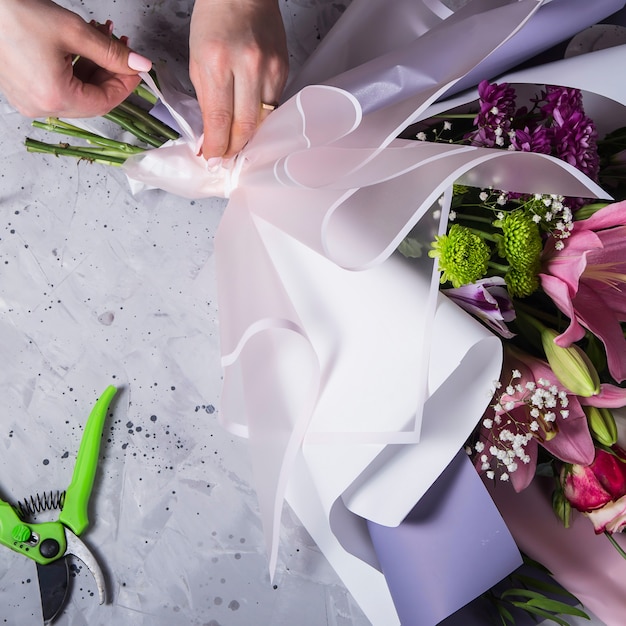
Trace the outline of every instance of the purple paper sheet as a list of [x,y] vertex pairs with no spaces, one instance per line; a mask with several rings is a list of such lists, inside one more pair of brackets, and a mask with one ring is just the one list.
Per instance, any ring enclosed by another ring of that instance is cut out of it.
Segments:
[[371,538],[397,610],[402,626],[434,626],[491,587],[521,565],[521,558],[514,541],[488,493],[464,451],[460,451],[443,473],[402,523],[394,528],[367,522]]

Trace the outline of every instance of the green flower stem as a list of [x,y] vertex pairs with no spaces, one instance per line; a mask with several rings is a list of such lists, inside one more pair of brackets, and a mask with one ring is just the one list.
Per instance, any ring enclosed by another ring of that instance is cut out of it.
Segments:
[[552,327],[559,328],[562,320],[558,317],[550,314],[542,310],[535,308],[520,300],[515,300],[515,309],[518,314],[522,313],[523,316],[530,321],[536,321],[540,319],[544,321]]
[[91,144],[110,148],[111,149],[128,155],[143,152],[145,149],[126,143],[106,138],[68,123],[55,118],[49,118],[44,122],[34,120],[31,126],[51,132],[81,138]]
[[[487,224],[492,225],[493,223],[493,219],[489,217],[480,216],[468,214],[463,213],[457,216],[457,220],[456,221],[461,220]],[[480,208],[485,208],[481,205],[473,205]],[[472,206],[466,204],[464,207]]]
[[135,120],[139,120],[145,124],[150,129],[156,132],[162,137],[173,140],[177,139],[181,136],[175,131],[155,118],[143,109],[125,100],[112,111],[116,112],[120,111],[127,114]]
[[117,112],[112,111],[102,116],[106,119],[115,123],[132,134],[139,139],[147,144],[157,148],[161,146],[164,142],[163,138],[158,138],[142,130],[129,118]]
[[114,155],[110,149],[87,148],[83,148],[61,144],[49,144],[35,140],[27,137],[24,143],[28,152],[51,154],[58,156],[70,156],[108,165],[121,165],[125,162],[128,155],[124,155],[118,156]]
[[450,114],[440,114],[432,116],[433,119],[441,119],[445,120],[456,119],[464,119],[475,120],[477,113],[472,113],[460,114],[462,113],[454,114]]
[[613,537],[611,533],[610,533],[606,531],[604,533],[605,535],[609,540],[613,546],[618,552],[622,558],[626,559],[626,553]]
[[134,91],[133,93],[139,97],[152,105],[155,105],[159,99],[141,82]]
[[519,309],[516,309],[517,317],[521,318],[530,326],[536,330],[540,333],[546,329],[546,326],[537,319],[537,316],[533,310],[532,316],[522,309],[526,308],[522,305]]
[[495,235],[486,232],[481,230],[468,227],[468,228],[471,232],[485,240],[490,241],[494,243],[497,243],[497,239]]
[[489,262],[488,260],[488,266],[492,269],[493,269],[502,274],[507,274],[505,273],[509,271],[510,267],[506,265],[495,262],[490,260]]

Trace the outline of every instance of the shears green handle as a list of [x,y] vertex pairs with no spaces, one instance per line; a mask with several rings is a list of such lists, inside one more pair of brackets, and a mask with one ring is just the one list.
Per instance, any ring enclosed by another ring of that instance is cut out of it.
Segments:
[[0,543],[30,558],[40,564],[45,565],[63,556],[67,550],[66,528],[70,529],[76,536],[80,535],[88,525],[88,506],[97,468],[102,433],[109,405],[117,390],[114,386],[109,386],[100,397],[89,415],[81,441],[71,482],[66,492],[63,508],[57,521],[28,524],[21,519],[11,505],[0,500]]
[[48,522],[36,524],[28,524],[22,521],[13,508],[7,503],[0,500],[0,543],[13,550],[35,561],[40,564],[44,565],[56,560],[65,554],[67,546],[65,528],[58,522]]
[[98,461],[102,433],[109,405],[117,390],[114,386],[109,386],[99,398],[93,408],[87,421],[81,441],[71,482],[66,491],[63,508],[59,516],[59,521],[74,532],[78,537],[88,525],[88,505],[95,477]]

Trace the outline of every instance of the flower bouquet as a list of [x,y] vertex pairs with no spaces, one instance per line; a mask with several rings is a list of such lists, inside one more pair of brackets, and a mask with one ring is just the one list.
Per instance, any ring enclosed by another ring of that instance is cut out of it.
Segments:
[[[626,454],[618,442],[618,430],[612,409],[620,409],[626,404],[626,390],[619,385],[624,381],[623,286],[624,274],[623,236],[626,226],[626,202],[590,203],[584,199],[553,195],[509,193],[499,190],[455,186],[448,231],[435,239],[429,254],[438,260],[443,293],[504,339],[504,367],[493,391],[493,400],[467,444],[476,469],[489,481],[510,483],[516,493],[525,490],[536,477],[553,480],[552,508],[567,529],[574,509],[591,519],[596,534],[604,533],[621,557],[626,558],[622,545],[612,536],[626,527]],[[536,86],[537,92],[521,106],[514,85],[484,81],[478,86],[478,110],[473,114],[452,112],[444,122],[434,119],[416,134],[416,139],[466,143],[509,150],[542,152],[565,160],[620,197],[624,197],[621,166],[626,128],[618,128],[600,140],[593,120],[585,114],[581,90],[555,86]],[[533,604],[525,608],[547,616],[535,591],[528,592]],[[412,239],[406,238],[399,250],[409,256],[413,253]]]
[[[459,142],[441,141],[448,119],[430,135],[433,116],[476,99],[467,89],[499,74],[622,8],[624,2],[475,0],[454,13],[436,0],[399,0],[393,12],[384,1],[355,0],[289,89],[292,96],[270,115],[234,163],[209,170],[197,151],[202,126],[196,103],[160,75],[159,86],[143,77],[169,113],[180,138],[127,158],[123,164],[135,191],[156,187],[191,198],[219,195],[229,198],[215,241],[224,380],[220,416],[225,428],[248,439],[272,573],[277,563],[281,509],[286,499],[373,624],[435,625],[493,586],[522,563],[516,543],[595,612],[611,603],[619,609],[621,593],[580,593],[580,566],[556,564],[566,534],[581,529],[575,518],[566,530],[548,502],[545,516],[535,474],[551,471],[560,486],[557,511],[582,504],[573,494],[581,480],[589,482],[597,449],[615,452],[614,429],[608,412],[623,395],[610,357],[603,366],[601,340],[614,347],[620,316],[594,327],[572,284],[586,285],[584,249],[591,247],[600,267],[608,261],[604,246],[617,238],[624,208],[619,203],[580,220],[594,203],[611,199],[596,176],[591,121],[602,118],[580,108],[577,92],[545,90],[523,113],[499,106],[513,102],[509,87],[481,83],[485,123],[464,130]],[[541,66],[506,80],[512,84],[565,84],[626,103],[621,84],[599,78],[598,68],[613,61],[589,54],[569,68]],[[626,563],[607,540],[608,551],[589,549],[623,574]],[[427,141],[401,138],[419,122]],[[580,254],[575,270],[562,258],[572,245]],[[439,263],[454,293],[439,291]],[[539,616],[546,605],[522,598]],[[556,366],[545,360],[546,346],[556,354]],[[485,486],[475,469],[494,474]],[[518,487],[530,486],[510,497],[507,481]],[[605,491],[618,502],[620,486]],[[503,381],[492,402],[493,380]]]

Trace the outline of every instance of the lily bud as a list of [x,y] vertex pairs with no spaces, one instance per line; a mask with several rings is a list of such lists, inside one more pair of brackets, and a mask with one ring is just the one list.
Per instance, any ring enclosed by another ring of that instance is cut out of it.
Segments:
[[595,440],[604,445],[610,447],[616,443],[618,434],[615,420],[610,410],[605,408],[600,408],[589,406],[584,406],[583,409],[587,417],[587,421],[589,426],[590,432]]
[[552,329],[543,327],[541,331],[542,344],[548,361],[558,380],[574,394],[583,397],[590,397],[598,394],[600,390],[600,381],[599,376],[591,361],[582,349],[574,344],[566,348],[557,345],[554,340],[559,334]]

